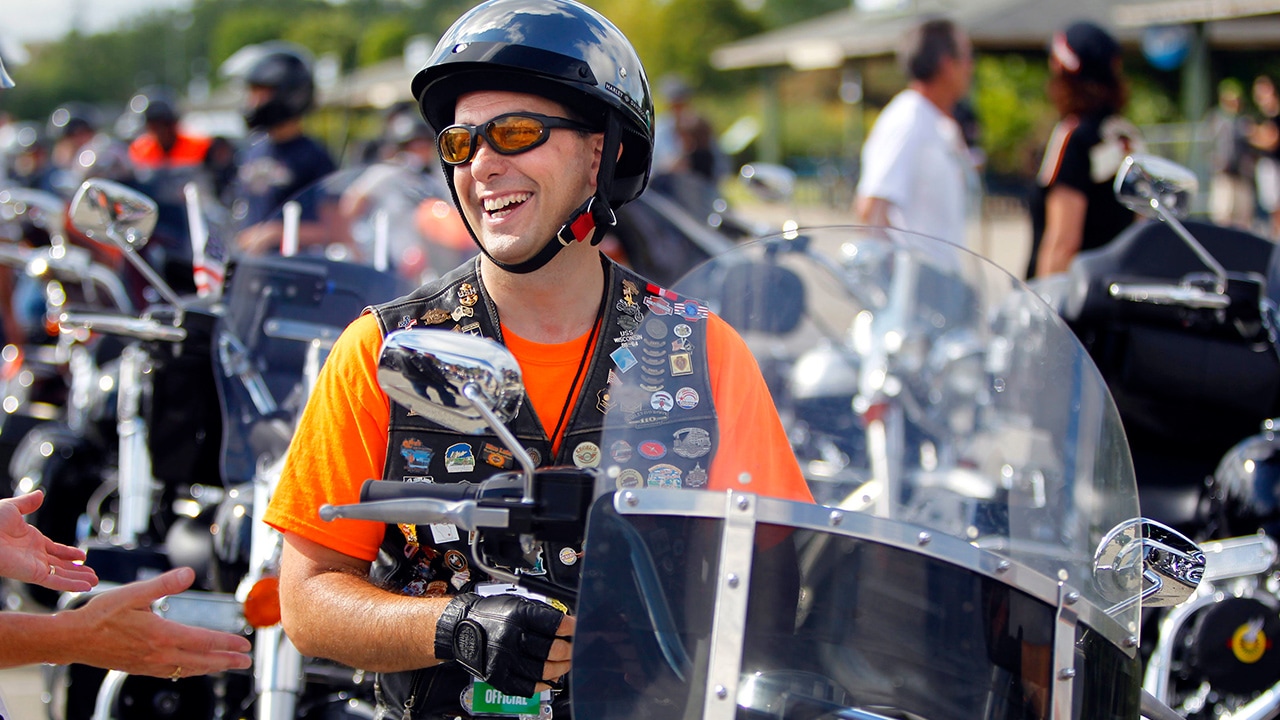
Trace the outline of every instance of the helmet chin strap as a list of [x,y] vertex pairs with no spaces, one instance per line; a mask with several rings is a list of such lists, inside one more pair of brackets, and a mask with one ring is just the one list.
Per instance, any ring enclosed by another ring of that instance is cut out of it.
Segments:
[[[549,239],[533,257],[517,263],[508,263],[497,260],[486,250],[463,213],[459,212],[464,224],[472,238],[486,258],[502,270],[516,274],[527,274],[539,270],[551,261],[563,248],[574,242],[582,242],[592,235],[592,230],[597,231],[591,241],[592,246],[598,245],[603,239],[604,233],[616,225],[617,219],[608,199],[611,192],[620,144],[621,127],[615,115],[611,111],[607,116],[600,166],[598,171],[596,193],[576,208],[553,238]],[[441,162],[456,207],[462,209],[453,177],[453,168]]]

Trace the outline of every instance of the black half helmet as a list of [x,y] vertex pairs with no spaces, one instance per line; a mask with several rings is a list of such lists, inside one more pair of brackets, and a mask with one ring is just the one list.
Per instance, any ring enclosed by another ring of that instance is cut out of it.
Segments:
[[452,123],[458,97],[464,93],[485,90],[502,90],[535,94],[555,101],[579,113],[587,123],[604,130],[611,115],[621,130],[622,152],[611,177],[602,177],[601,187],[609,187],[608,202],[614,209],[639,196],[648,182],[653,146],[653,104],[648,79],[636,51],[619,29],[599,13],[573,0],[488,0],[461,16],[443,36],[425,66],[415,76],[410,87],[426,121],[437,131]]
[[273,91],[270,99],[255,107],[245,107],[244,118],[250,128],[270,128],[288,120],[300,117],[311,108],[315,98],[312,55],[306,50],[294,44],[281,41],[271,41],[258,47],[259,54],[246,71],[243,78],[246,85],[269,88]]

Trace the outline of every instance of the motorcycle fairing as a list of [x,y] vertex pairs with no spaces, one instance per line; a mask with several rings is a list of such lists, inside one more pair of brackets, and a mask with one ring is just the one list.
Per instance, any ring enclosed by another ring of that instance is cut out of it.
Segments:
[[[765,367],[779,370],[771,389],[783,419],[803,418],[810,431],[834,433],[846,457],[799,455],[818,505],[792,504],[735,491],[722,493],[643,487],[620,491],[593,509],[587,531],[572,684],[576,714],[583,717],[872,718],[1135,717],[1138,702],[1137,633],[1142,581],[1137,567],[1096,567],[1096,553],[1108,532],[1139,516],[1133,470],[1119,416],[1096,366],[1059,316],[1019,281],[978,256],[946,243],[892,230],[824,228],[741,246],[695,269],[672,290],[701,298],[734,324]],[[820,378],[793,376],[811,349],[841,356],[841,398],[793,405],[790,388],[821,389]],[[606,431],[600,446],[642,441],[615,427]],[[754,264],[786,269],[801,282],[778,283],[779,272],[743,271]],[[605,460],[604,477],[620,471]]]

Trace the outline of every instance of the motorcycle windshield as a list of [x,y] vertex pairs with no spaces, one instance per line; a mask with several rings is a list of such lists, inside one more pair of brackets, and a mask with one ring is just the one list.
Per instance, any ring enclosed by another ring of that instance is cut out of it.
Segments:
[[409,263],[425,254],[427,242],[420,236],[415,208],[432,201],[431,185],[422,174],[390,164],[335,171],[293,198],[304,208],[325,208],[326,223],[311,222],[304,209],[299,230],[308,243],[294,256],[236,254],[229,269],[222,299],[226,312],[219,323],[215,347],[220,395],[224,405],[223,478],[232,484],[250,480],[261,464],[278,459],[286,449],[293,420],[306,402],[305,379],[309,358],[316,371],[336,338],[366,307],[391,300],[413,289],[416,279],[405,274]]
[[[738,478],[735,488],[678,489],[680,472],[661,458],[636,471],[637,448],[674,447],[670,424],[632,423],[619,407],[606,416],[601,457],[602,494],[588,522],[573,660],[573,700],[579,717],[944,718],[1049,717],[1061,712],[1064,692],[1100,705],[1084,717],[1125,716],[1138,695],[1132,636],[1138,632],[1139,569],[1094,559],[1106,535],[1139,515],[1135,481],[1122,427],[1105,384],[1072,333],[1033,291],[988,261],[947,243],[896,231],[830,227],[743,245],[693,270],[672,290],[702,301],[739,331],[761,365],[817,505],[750,496],[753,469],[712,449],[712,477]],[[1054,685],[1065,667],[1080,671],[1073,692]],[[1080,622],[1061,625],[1068,604]],[[660,403],[669,418],[684,406]]]
[[[302,254],[323,254],[333,259],[347,260],[393,270],[409,288],[443,275],[479,252],[452,203],[450,192],[437,171],[393,162],[384,162],[338,170],[290,198],[298,209]],[[283,225],[287,203],[275,214],[274,221]],[[279,248],[284,236],[278,237],[272,249]]]

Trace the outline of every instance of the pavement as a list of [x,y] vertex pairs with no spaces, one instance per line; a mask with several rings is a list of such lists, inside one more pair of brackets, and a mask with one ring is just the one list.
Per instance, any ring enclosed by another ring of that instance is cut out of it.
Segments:
[[[988,203],[982,218],[971,222],[969,230],[971,249],[1018,277],[1022,277],[1029,252],[1030,223],[1024,211],[1016,206]],[[34,666],[0,671],[0,695],[10,714],[0,720],[40,720],[47,717],[41,697],[43,686],[40,668]],[[739,208],[739,212],[751,219],[779,228],[786,220],[794,220],[802,227],[812,227],[855,224],[851,213],[822,206],[797,206],[752,204],[752,206]]]
[[[29,666],[0,671],[0,696],[7,707],[9,714],[3,720],[40,720],[48,716],[41,698],[43,683],[40,666]],[[6,638],[4,642],[13,642],[12,638]]]

